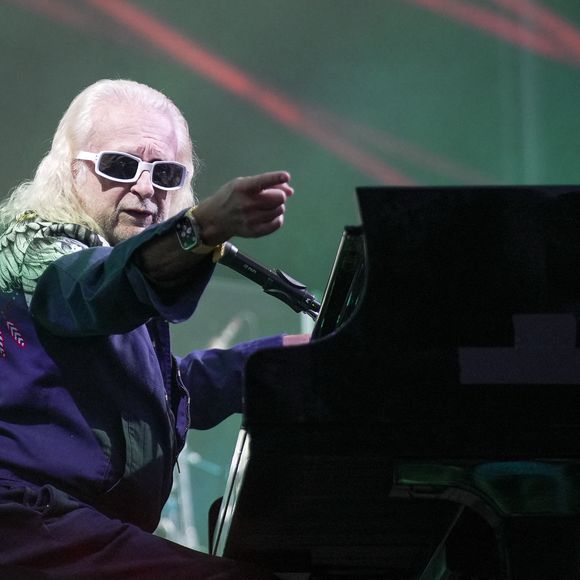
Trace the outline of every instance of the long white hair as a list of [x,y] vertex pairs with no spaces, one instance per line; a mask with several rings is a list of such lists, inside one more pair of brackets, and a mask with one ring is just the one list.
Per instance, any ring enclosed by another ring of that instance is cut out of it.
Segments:
[[[41,161],[32,180],[21,183],[0,206],[0,230],[22,213],[32,210],[43,219],[61,223],[76,223],[85,226],[98,233],[102,233],[95,221],[86,214],[77,195],[73,171],[83,171],[84,164],[77,164],[75,158],[78,152],[88,145],[97,120],[96,116],[99,105],[106,103],[129,103],[135,106],[141,105],[167,114],[173,123],[177,139],[177,160],[187,167],[189,176],[195,176],[200,164],[192,145],[187,122],[175,104],[162,93],[146,85],[130,80],[117,80],[103,79],[89,86],[76,96],[64,114],[53,137],[51,149]],[[174,214],[194,203],[195,198],[190,180],[182,188],[171,193],[170,213]]]

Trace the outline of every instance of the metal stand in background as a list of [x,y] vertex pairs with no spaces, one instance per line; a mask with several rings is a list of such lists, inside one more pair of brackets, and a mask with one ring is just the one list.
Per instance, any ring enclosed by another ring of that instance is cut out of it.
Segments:
[[170,496],[164,509],[161,520],[156,533],[161,536],[180,544],[193,549],[205,551],[207,547],[203,544],[195,523],[196,512],[193,497],[193,489],[190,469],[197,468],[214,476],[220,476],[224,470],[220,465],[206,460],[198,453],[190,451],[187,442],[180,455],[180,469],[175,469],[173,487]]

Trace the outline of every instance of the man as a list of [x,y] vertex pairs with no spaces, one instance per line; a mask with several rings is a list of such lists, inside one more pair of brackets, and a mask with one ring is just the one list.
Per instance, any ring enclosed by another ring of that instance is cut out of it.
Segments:
[[25,569],[42,578],[259,578],[258,571],[189,550],[152,535],[172,485],[172,471],[189,426],[206,429],[241,409],[242,370],[249,355],[259,348],[301,342],[301,337],[276,337],[253,341],[228,350],[194,352],[180,360],[170,354],[168,323],[186,320],[193,312],[213,269],[211,255],[215,247],[233,236],[258,237],[281,228],[286,200],[293,194],[288,173],[281,171],[234,179],[195,207],[190,183],[197,166],[185,119],[171,101],[152,88],[130,81],[102,80],[84,90],[71,103],[33,180],[20,185],[0,208],[0,535],[0,564]]

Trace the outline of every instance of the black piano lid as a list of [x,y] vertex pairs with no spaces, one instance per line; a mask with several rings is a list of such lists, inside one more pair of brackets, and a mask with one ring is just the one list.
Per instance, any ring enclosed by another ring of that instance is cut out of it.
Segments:
[[379,317],[375,309],[364,319],[374,327],[379,323],[382,334],[404,344],[443,346],[514,345],[512,314],[530,312],[562,312],[576,309],[580,295],[579,259],[580,255],[580,186],[498,186],[456,187],[365,187],[357,190],[367,246],[369,266],[368,292],[381,295]]
[[[577,318],[580,293],[580,186],[482,186],[474,187],[362,187],[357,190],[365,242],[365,280],[355,311],[337,330],[298,348],[257,353],[247,364],[245,425],[347,423],[353,426],[388,424],[401,439],[401,453],[429,453],[429,446],[444,447],[456,434],[445,435],[435,427],[454,418],[455,430],[463,432],[464,445],[481,454],[516,451],[528,455],[543,450],[580,455],[578,420],[580,405],[580,390],[573,385],[487,384],[465,386],[460,379],[458,349],[474,347],[514,348],[514,315],[530,313],[568,313]],[[552,436],[546,441],[539,433],[552,428]],[[422,429],[434,434],[426,442]],[[494,437],[488,435],[493,425]]]

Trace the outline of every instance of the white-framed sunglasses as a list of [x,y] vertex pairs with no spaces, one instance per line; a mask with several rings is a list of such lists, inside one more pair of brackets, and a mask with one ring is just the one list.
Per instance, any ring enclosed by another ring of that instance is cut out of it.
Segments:
[[187,176],[187,168],[182,164],[175,161],[156,161],[151,163],[145,162],[138,157],[124,152],[114,151],[102,151],[97,153],[85,151],[81,151],[77,154],[76,159],[92,161],[95,167],[95,172],[99,175],[110,180],[122,183],[133,183],[137,182],[143,171],[149,171],[154,186],[167,191],[180,189],[184,184]]

